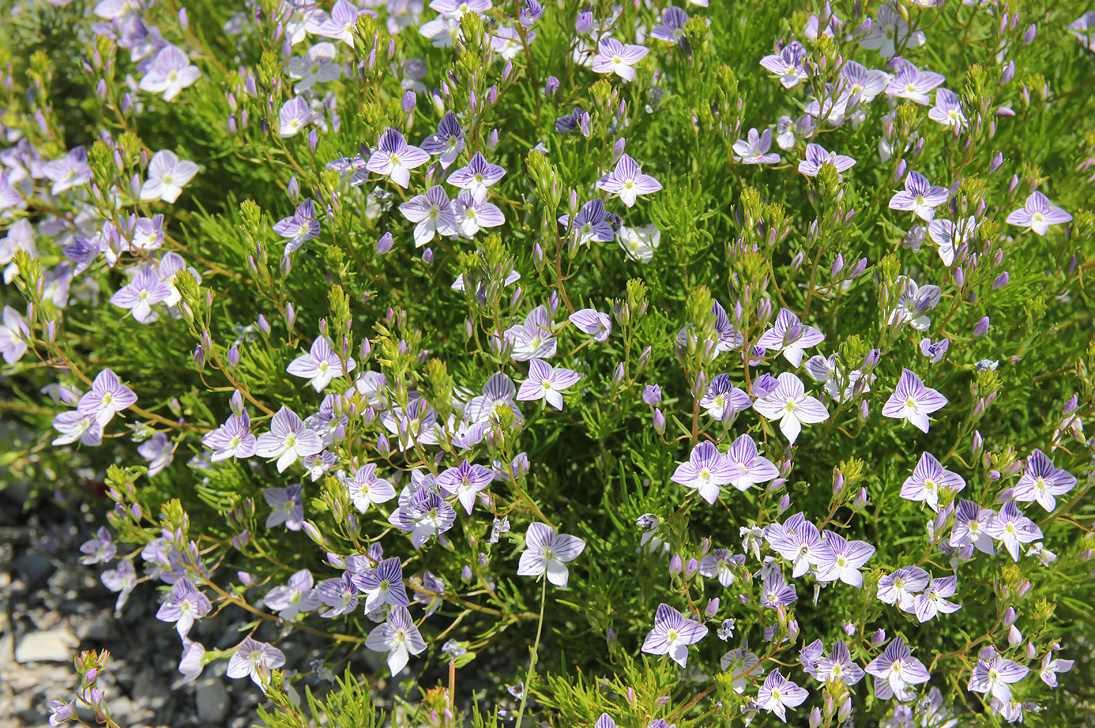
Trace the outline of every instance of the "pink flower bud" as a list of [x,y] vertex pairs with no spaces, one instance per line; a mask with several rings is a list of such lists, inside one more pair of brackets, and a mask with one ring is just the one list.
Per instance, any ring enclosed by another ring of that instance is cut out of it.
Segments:
[[682,560],[679,554],[674,554],[670,561],[669,568],[670,574],[676,576],[683,570],[683,565]]

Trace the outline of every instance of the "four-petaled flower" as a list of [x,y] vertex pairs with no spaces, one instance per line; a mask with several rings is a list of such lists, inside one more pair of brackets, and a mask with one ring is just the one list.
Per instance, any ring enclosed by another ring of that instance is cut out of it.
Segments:
[[334,350],[326,336],[320,336],[313,341],[309,353],[299,356],[288,365],[286,371],[295,376],[310,379],[311,386],[318,392],[322,391],[334,378],[340,377],[347,373],[357,365],[351,357],[343,361]]
[[576,559],[585,548],[586,542],[578,537],[556,533],[554,529],[543,523],[534,522],[529,526],[525,539],[526,550],[521,554],[517,574],[521,576],[530,576],[537,577],[545,575],[549,582],[561,588],[567,588],[569,573],[565,563]]
[[148,178],[142,185],[139,195],[140,199],[146,201],[161,200],[168,203],[175,203],[183,188],[192,179],[199,169],[198,165],[188,160],[181,160],[170,150],[160,150],[152,158],[148,167]]
[[269,644],[256,641],[250,637],[246,637],[229,660],[226,672],[227,677],[236,679],[248,676],[265,692],[271,671],[283,666],[285,662],[285,656],[281,651]]
[[624,44],[610,37],[599,41],[598,52],[592,59],[592,70],[596,73],[607,74],[614,73],[625,80],[630,81],[634,80],[636,72],[633,66],[643,59],[650,50],[642,45]]
[[899,635],[887,646],[884,652],[865,668],[865,672],[875,676],[875,695],[884,701],[896,696],[898,700],[903,702],[913,699],[913,694],[909,686],[930,681],[930,676],[924,664],[911,655],[911,651],[903,637]]
[[1036,501],[1048,512],[1052,512],[1056,507],[1056,496],[1069,492],[1077,484],[1077,478],[1063,469],[1056,468],[1049,457],[1039,449],[1035,449],[1026,461],[1023,475],[1012,490],[1015,500],[1022,502]]
[[760,708],[775,713],[782,722],[786,723],[786,707],[796,707],[805,701],[809,695],[807,691],[784,677],[777,668],[767,676],[757,695],[757,703]]
[[543,399],[551,406],[558,410],[563,410],[563,401],[562,392],[575,384],[581,379],[581,375],[571,370],[559,367],[554,367],[534,357],[530,362],[529,378],[521,384],[516,397],[518,401],[531,401]]
[[1011,701],[1012,693],[1010,685],[1018,682],[1029,674],[1030,669],[991,651],[992,656],[987,659],[981,657],[971,674],[968,686],[969,691],[989,694],[1005,705]]
[[925,433],[929,430],[930,425],[928,415],[942,409],[949,401],[936,390],[927,387],[913,371],[904,368],[895,390],[883,407],[882,414],[887,417],[906,420]]
[[889,203],[889,209],[914,212],[918,217],[928,222],[934,220],[935,208],[946,203],[949,196],[949,190],[945,187],[931,185],[926,177],[918,171],[913,171],[905,178],[905,191],[894,194]]
[[317,433],[306,427],[300,417],[291,410],[283,406],[273,417],[270,431],[259,436],[256,443],[255,454],[261,457],[272,459],[276,458],[278,472],[282,472],[298,459],[319,453],[324,447]]
[[1074,218],[1060,207],[1051,205],[1049,200],[1042,192],[1035,191],[1028,196],[1023,207],[1010,213],[1006,219],[1006,223],[1017,226],[1030,228],[1036,235],[1043,236],[1048,232],[1050,225],[1067,223]]
[[96,424],[101,428],[111,421],[114,415],[136,403],[137,398],[133,391],[121,383],[121,382],[111,369],[104,369],[94,379],[91,390],[82,396],[77,405],[77,412],[82,415],[94,417]]
[[646,195],[661,190],[662,186],[654,177],[642,173],[639,164],[627,154],[623,154],[617,162],[613,172],[601,177],[596,184],[598,188],[619,196],[620,200],[629,208],[635,204],[638,195]]
[[805,158],[799,163],[798,170],[805,175],[812,177],[817,175],[825,164],[831,164],[838,173],[838,177],[842,180],[842,173],[856,164],[856,160],[849,156],[834,153],[815,143],[808,143],[806,149]]
[[714,504],[721,490],[721,486],[729,484],[734,480],[735,474],[732,467],[718,450],[714,444],[708,441],[702,441],[694,448],[688,461],[679,465],[671,477],[672,481],[698,491],[699,495],[710,504]]
[[779,420],[780,430],[792,445],[796,441],[801,431],[802,424],[814,424],[827,420],[830,415],[820,400],[805,394],[805,389],[800,379],[792,373],[784,372],[779,375],[777,387],[767,395],[754,403],[754,409],[768,420]]
[[760,346],[775,353],[781,353],[793,366],[798,367],[804,354],[804,349],[813,347],[824,341],[824,335],[816,328],[802,324],[798,316],[785,308],[780,310],[772,327],[763,333],[756,343]]
[[409,186],[410,170],[429,162],[430,155],[418,147],[408,144],[402,134],[397,129],[389,128],[378,137],[377,149],[370,154],[365,167],[370,171],[388,177],[396,184],[405,189]]
[[668,655],[682,667],[686,667],[688,645],[697,643],[709,632],[708,628],[699,622],[686,618],[682,613],[663,603],[657,607],[654,627],[647,635],[642,648],[643,653],[655,655]]
[[426,644],[405,606],[395,606],[388,614],[386,622],[375,628],[369,635],[365,643],[366,647],[377,652],[388,652],[387,662],[392,676],[397,675],[406,665],[411,654],[418,655],[426,649]]
[[945,488],[955,493],[959,492],[965,488],[966,484],[963,478],[954,472],[944,469],[940,462],[930,453],[924,452],[910,477],[903,483],[900,493],[900,497],[913,501],[925,502],[934,512],[939,512],[939,499],[940,489]]

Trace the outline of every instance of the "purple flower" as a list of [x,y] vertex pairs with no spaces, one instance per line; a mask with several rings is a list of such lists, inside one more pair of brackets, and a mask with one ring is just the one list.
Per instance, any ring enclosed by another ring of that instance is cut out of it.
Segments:
[[265,691],[265,684],[269,681],[270,671],[282,667],[285,663],[285,656],[281,651],[269,644],[255,641],[250,637],[246,637],[229,660],[226,672],[227,677],[234,679],[249,676],[253,682]]
[[612,330],[612,320],[609,315],[589,308],[577,310],[569,316],[569,321],[581,331],[594,337],[597,342],[607,342]]
[[386,605],[397,607],[407,607],[410,603],[403,584],[402,565],[399,558],[393,557],[382,561],[375,567],[367,570],[364,574],[351,576],[351,580],[358,591],[367,595],[364,607],[366,612],[371,612]]
[[720,421],[731,421],[741,412],[752,407],[752,400],[745,391],[732,385],[730,374],[720,374],[711,380],[700,402],[701,406],[708,415]]
[[426,644],[405,606],[396,606],[388,614],[386,621],[371,632],[365,642],[366,647],[377,652],[388,652],[387,662],[391,673],[394,676],[401,672],[409,660],[409,655],[416,655],[426,650]]
[[265,500],[272,509],[265,523],[265,527],[269,529],[285,523],[286,528],[293,531],[299,531],[303,526],[303,484],[297,484],[286,488],[272,487],[264,489],[263,494]]
[[744,433],[734,441],[724,456],[724,463],[729,467],[730,484],[743,492],[754,485],[760,485],[768,482],[779,476],[779,470],[771,461],[760,455],[753,438]]
[[754,127],[747,132],[747,139],[738,139],[733,146],[736,161],[748,164],[772,164],[777,163],[782,159],[779,154],[769,152],[772,142],[772,129],[765,129],[760,135]]
[[1023,475],[1012,490],[1015,500],[1022,502],[1036,501],[1048,512],[1052,512],[1056,507],[1055,497],[1069,492],[1077,484],[1077,478],[1066,471],[1055,467],[1049,457],[1040,450],[1035,449],[1026,461]]
[[805,48],[797,41],[792,41],[777,54],[767,55],[761,59],[760,65],[779,78],[782,85],[787,89],[791,89],[810,77],[810,71],[807,65],[808,61]]
[[476,194],[485,194],[488,188],[499,181],[506,174],[506,170],[500,166],[489,163],[480,152],[476,152],[467,166],[452,172],[446,180],[449,184]]
[[141,187],[139,197],[145,201],[161,200],[168,203],[175,203],[183,188],[200,169],[193,161],[181,160],[170,150],[160,150],[152,157],[147,170],[148,178]]
[[317,433],[307,428],[299,417],[291,410],[283,406],[273,417],[270,431],[259,436],[256,443],[255,454],[261,457],[272,459],[276,458],[278,472],[282,472],[299,458],[319,453],[323,449],[323,445]]
[[116,547],[108,530],[104,527],[99,527],[95,537],[83,543],[80,547],[80,551],[85,555],[81,557],[80,562],[85,565],[90,565],[98,563],[108,563],[116,556]]
[[465,459],[458,467],[450,468],[441,473],[437,479],[438,486],[447,493],[455,495],[470,516],[477,496],[480,492],[487,488],[494,478],[494,474],[491,469],[480,465],[473,465]]
[[911,652],[903,637],[898,635],[887,647],[883,654],[874,660],[865,668],[865,672],[875,676],[875,694],[879,699],[888,700],[895,696],[902,702],[910,700],[914,697],[908,686],[930,681],[930,676],[923,663],[911,656]]
[[324,580],[316,586],[322,604],[330,608],[326,611],[321,613],[320,618],[333,618],[351,613],[356,609],[358,602],[358,592],[352,581],[352,575],[346,571],[341,577]]
[[807,176],[813,177],[819,173],[823,165],[830,164],[838,171],[838,178],[842,179],[842,173],[856,164],[856,160],[849,156],[836,154],[828,151],[820,145],[813,143],[807,143],[805,158],[798,164],[798,170]]
[[925,433],[929,431],[929,420],[928,415],[942,409],[949,401],[936,390],[926,387],[917,375],[910,370],[904,369],[895,390],[883,407],[882,414],[887,417],[906,420]]
[[292,621],[300,614],[314,610],[320,607],[322,603],[319,592],[313,588],[314,584],[313,575],[306,569],[302,569],[290,576],[285,586],[279,586],[272,589],[267,593],[263,600],[266,607],[277,611],[280,617],[288,621]]
[[307,241],[318,236],[321,231],[321,226],[317,219],[314,204],[310,197],[301,202],[297,207],[293,215],[282,219],[273,225],[273,230],[284,238],[288,238],[282,255],[287,256],[298,249]]
[[896,193],[889,202],[889,209],[913,212],[922,219],[929,222],[934,219],[935,208],[946,203],[949,196],[948,188],[940,186],[932,186],[924,175],[914,170],[905,178],[905,191]]
[[53,182],[50,192],[55,196],[71,188],[85,185],[92,181],[92,171],[87,161],[87,154],[84,146],[77,146],[58,159],[48,162],[41,167],[42,174]]
[[879,7],[875,18],[871,19],[868,33],[860,42],[861,46],[868,49],[878,50],[883,58],[891,58],[896,52],[898,46],[906,49],[920,46],[927,40],[923,31],[919,30],[910,32],[908,25],[899,12],[890,3]]
[[121,383],[117,376],[109,369],[105,369],[98,374],[92,384],[91,390],[80,398],[77,407],[77,412],[82,415],[93,416],[97,425],[102,428],[113,418],[115,414],[131,406],[136,403],[137,398],[133,391]]
[[648,54],[649,49],[641,45],[625,44],[611,38],[605,38],[598,43],[598,53],[592,57],[592,69],[595,73],[606,74],[614,73],[626,81],[633,81],[636,75],[634,66]]
[[824,582],[839,580],[854,587],[861,588],[863,580],[860,570],[876,551],[875,547],[863,541],[848,541],[836,533],[827,531],[817,554],[817,581]]
[[161,621],[175,623],[177,631],[182,638],[186,638],[190,629],[196,620],[207,615],[211,611],[212,606],[208,598],[203,594],[185,577],[175,582],[170,593],[157,611],[156,618]]
[[279,112],[279,137],[284,138],[293,137],[313,121],[314,113],[307,101],[301,96],[297,96],[283,103]]
[[892,574],[883,576],[879,581],[877,589],[877,598],[886,604],[897,605],[902,611],[912,612],[916,594],[923,590],[929,583],[931,578],[928,572],[918,566],[909,566],[898,569]]
[[891,311],[886,323],[897,326],[907,322],[917,331],[926,331],[930,326],[931,320],[925,313],[935,308],[940,301],[942,290],[939,286],[931,285],[919,286],[912,278],[902,275],[896,279],[895,284],[902,292],[896,307]]
[[682,667],[686,667],[688,645],[696,644],[706,636],[709,630],[699,622],[685,618],[683,614],[662,602],[656,611],[654,628],[646,636],[642,649],[643,653],[655,655],[668,655]]
[[746,558],[742,555],[732,555],[727,549],[716,549],[701,559],[698,570],[701,575],[710,578],[717,578],[722,587],[729,587],[737,580],[732,567],[742,567]]
[[1020,544],[1030,543],[1043,537],[1041,530],[1033,521],[1022,514],[1013,500],[1005,504],[984,531],[995,540],[1000,541],[1016,562],[1018,558]]
[[210,457],[210,462],[219,462],[230,457],[244,459],[252,456],[255,451],[256,439],[249,429],[249,419],[245,416],[232,415],[221,427],[204,435],[202,439],[203,445],[214,451]]
[[103,431],[103,427],[92,414],[83,415],[75,411],[67,411],[60,413],[53,418],[52,425],[61,435],[52,441],[51,445],[58,446],[72,443],[78,440],[84,445],[91,447],[100,445]]
[[352,357],[343,362],[333,349],[327,337],[321,336],[314,340],[311,346],[309,354],[302,355],[293,360],[287,367],[286,371],[295,376],[310,379],[311,386],[318,392],[322,391],[333,379],[349,373],[356,365]]
[[789,585],[782,574],[778,569],[774,569],[764,576],[763,581],[760,601],[764,607],[779,610],[798,600],[797,591],[793,585]]
[[989,532],[996,516],[995,512],[989,509],[983,509],[976,502],[961,499],[955,511],[955,521],[948,544],[954,548],[960,548],[971,545],[984,553],[991,555],[995,553],[995,549],[992,538]]
[[1037,235],[1044,236],[1048,230],[1050,225],[1067,223],[1073,219],[1071,215],[1060,208],[1052,205],[1046,196],[1040,192],[1035,191],[1028,196],[1023,207],[1010,213],[1006,219],[1006,223],[1021,227],[1028,227]]
[[487,201],[485,190],[479,193],[468,191],[461,193],[452,203],[452,211],[459,233],[465,237],[472,238],[483,228],[497,227],[505,223],[505,219],[503,213],[498,207]]
[[438,493],[425,486],[416,487],[412,485],[401,495],[399,508],[390,515],[388,522],[402,531],[410,533],[413,546],[418,549],[432,537],[437,536],[449,530],[455,522],[456,514],[452,506],[442,499]]
[[150,266],[141,266],[131,281],[121,288],[110,297],[110,303],[120,308],[130,310],[134,319],[140,323],[149,323],[157,319],[157,315],[151,307],[165,301],[172,296],[172,289],[162,281],[157,271]]
[[[1071,670],[1075,663],[1073,660],[1058,659],[1053,657],[1052,651],[1047,650],[1041,662],[1041,667],[1039,676],[1045,683],[1051,687],[1057,687],[1058,683],[1056,675],[1059,672],[1067,672]],[[1054,647],[1060,647],[1055,642]]]
[[930,453],[924,452],[910,477],[903,483],[900,493],[900,497],[913,501],[925,502],[934,512],[939,512],[939,494],[941,489],[945,488],[955,493],[959,492],[965,488],[966,484],[963,478],[954,472],[944,469],[940,462]]
[[494,373],[483,385],[482,394],[471,399],[465,408],[465,415],[473,423],[478,424],[496,421],[499,413],[503,408],[511,411],[518,424],[524,421],[523,415],[514,403],[517,390],[512,380],[503,373]]
[[389,128],[378,137],[377,149],[370,154],[366,166],[369,171],[388,177],[396,184],[405,189],[409,186],[409,171],[429,161],[429,154],[418,147],[408,145],[402,134],[397,129]]
[[638,195],[644,195],[651,194],[662,189],[662,185],[650,175],[643,174],[639,165],[635,160],[625,153],[619,159],[612,173],[601,177],[597,183],[597,188],[619,196],[620,200],[629,208],[635,204]]
[[814,524],[806,520],[802,512],[789,517],[784,524],[772,524],[765,529],[765,535],[771,549],[793,563],[792,578],[798,578],[807,573],[812,566],[819,566],[824,546],[822,535]]
[[800,379],[792,373],[785,372],[779,375],[777,387],[766,396],[756,401],[753,409],[769,420],[780,420],[780,430],[792,445],[796,441],[801,431],[802,424],[813,424],[827,420],[829,416],[825,407],[818,399],[807,395]]
[[938,342],[933,343],[930,338],[924,337],[920,343],[920,350],[923,355],[929,358],[930,363],[937,363],[942,360],[949,348],[950,342],[949,338],[944,338]]
[[887,95],[910,100],[920,104],[927,105],[930,100],[929,94],[945,81],[945,77],[941,74],[928,71],[920,71],[911,63],[904,61],[902,66],[891,80],[886,90]]
[[557,221],[569,230],[573,246],[579,246],[591,241],[612,242],[615,236],[615,231],[607,219],[603,201],[598,197],[589,202],[585,203],[571,221],[569,214],[560,216]]
[[456,159],[465,146],[465,142],[462,127],[452,111],[446,111],[439,124],[436,132],[427,137],[421,144],[421,149],[431,155],[439,156],[442,167],[447,169]]
[[331,43],[322,42],[314,45],[302,56],[294,56],[287,61],[286,68],[287,75],[291,78],[300,79],[293,89],[297,94],[301,94],[311,88],[317,83],[322,83],[338,79],[342,73],[342,65],[336,60],[337,48]]
[[683,48],[685,47],[685,26],[689,18],[686,12],[682,9],[670,6],[662,11],[661,23],[655,26],[650,33],[651,37],[665,42],[676,43]]
[[157,432],[137,448],[138,453],[148,461],[146,476],[150,478],[155,476],[173,461],[175,447],[163,432]]
[[[19,361],[25,354],[28,348],[27,341],[30,337],[30,330],[21,314],[10,306],[4,306],[2,316],[2,324],[0,324],[0,351],[6,363],[13,365]],[[608,326],[611,328],[611,321]]]
[[567,588],[569,573],[565,563],[576,559],[584,550],[586,542],[578,537],[556,533],[551,527],[534,521],[529,527],[525,539],[526,550],[521,554],[517,575],[538,577],[544,574],[550,583],[561,588]]
[[395,490],[389,481],[376,477],[376,464],[369,463],[357,469],[353,476],[343,481],[354,504],[359,512],[365,513],[371,504],[378,504],[390,500],[396,496]]
[[939,613],[950,614],[962,607],[946,599],[955,594],[957,586],[957,576],[942,578],[933,578],[923,594],[917,595],[913,601],[913,610],[919,622],[923,623],[928,621]]
[[581,379],[581,375],[571,370],[563,368],[556,368],[534,357],[530,362],[529,378],[521,384],[516,397],[517,401],[532,401],[543,399],[551,406],[558,410],[562,410],[563,406],[562,392],[575,384]]
[[834,643],[833,648],[829,655],[818,659],[816,665],[816,677],[820,682],[827,683],[837,681],[843,682],[846,686],[850,687],[858,683],[863,677],[865,673],[852,659],[849,649],[843,641],[839,640]]
[[966,126],[967,120],[963,112],[960,97],[948,89],[940,87],[936,90],[935,105],[929,111],[929,118],[938,123],[961,130]]
[[64,724],[75,716],[75,699],[66,703],[59,700],[52,700],[49,707],[50,714],[48,722],[51,728],[57,728]]
[[974,216],[970,216],[964,221],[953,222],[948,220],[938,219],[933,220],[928,227],[928,234],[931,239],[938,247],[938,252],[945,265],[950,266],[954,261],[957,251],[964,245],[972,240],[979,223]]
[[512,358],[516,361],[529,361],[534,358],[539,359],[547,359],[555,355],[557,347],[557,341],[552,332],[551,316],[543,305],[533,309],[526,317],[523,324],[518,324],[511,327],[504,333],[505,340],[512,346]]
[[357,24],[358,15],[361,11],[352,3],[347,0],[338,0],[333,6],[329,18],[317,24],[312,24],[311,31],[320,36],[340,40],[353,48],[355,43],[353,34]]
[[824,335],[816,328],[802,324],[797,315],[785,308],[780,310],[773,327],[767,330],[757,341],[757,345],[764,347],[777,353],[782,352],[786,359],[795,367],[800,365],[805,349],[818,345],[824,340]]
[[782,722],[786,723],[786,707],[796,707],[805,701],[809,696],[808,692],[783,676],[777,668],[767,676],[757,695],[757,703],[760,708],[776,714]]
[[171,101],[184,89],[194,84],[201,75],[199,69],[190,63],[187,54],[172,44],[168,44],[158,51],[147,71],[140,81],[139,89],[153,93],[162,94],[164,100]]
[[679,464],[670,480],[688,488],[697,490],[700,496],[710,504],[714,504],[721,491],[721,486],[729,484],[734,480],[735,473],[714,444],[708,441],[703,441],[694,447],[688,462]]
[[137,583],[137,578],[132,559],[122,559],[115,569],[104,571],[100,577],[101,581],[107,589],[118,594],[114,610],[116,614],[120,612],[128,600]]
[[1012,698],[1011,684],[1017,683],[1029,674],[1029,668],[994,653],[990,659],[979,659],[977,665],[972,671],[968,685],[968,689],[973,692],[987,693],[1004,705],[1008,704]]

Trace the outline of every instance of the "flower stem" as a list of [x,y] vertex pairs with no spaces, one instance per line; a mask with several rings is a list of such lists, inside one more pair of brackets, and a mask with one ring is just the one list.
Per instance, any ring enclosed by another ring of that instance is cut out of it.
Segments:
[[536,636],[533,648],[531,652],[529,668],[524,683],[521,702],[515,723],[515,728],[521,728],[521,723],[530,689],[530,685],[532,678],[538,655],[538,649],[541,637],[546,599],[546,587],[547,581],[545,576],[542,580],[542,588],[540,609]]

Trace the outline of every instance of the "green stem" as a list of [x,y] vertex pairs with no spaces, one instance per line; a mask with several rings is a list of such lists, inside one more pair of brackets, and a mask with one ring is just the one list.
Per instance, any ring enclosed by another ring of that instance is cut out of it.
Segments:
[[520,728],[523,715],[526,705],[531,686],[531,682],[533,673],[537,659],[539,646],[544,618],[544,614],[546,599],[546,586],[547,582],[545,573],[542,583],[542,587],[541,602],[536,636],[533,648],[531,652],[529,668],[524,683],[521,702],[515,723],[515,728]]

